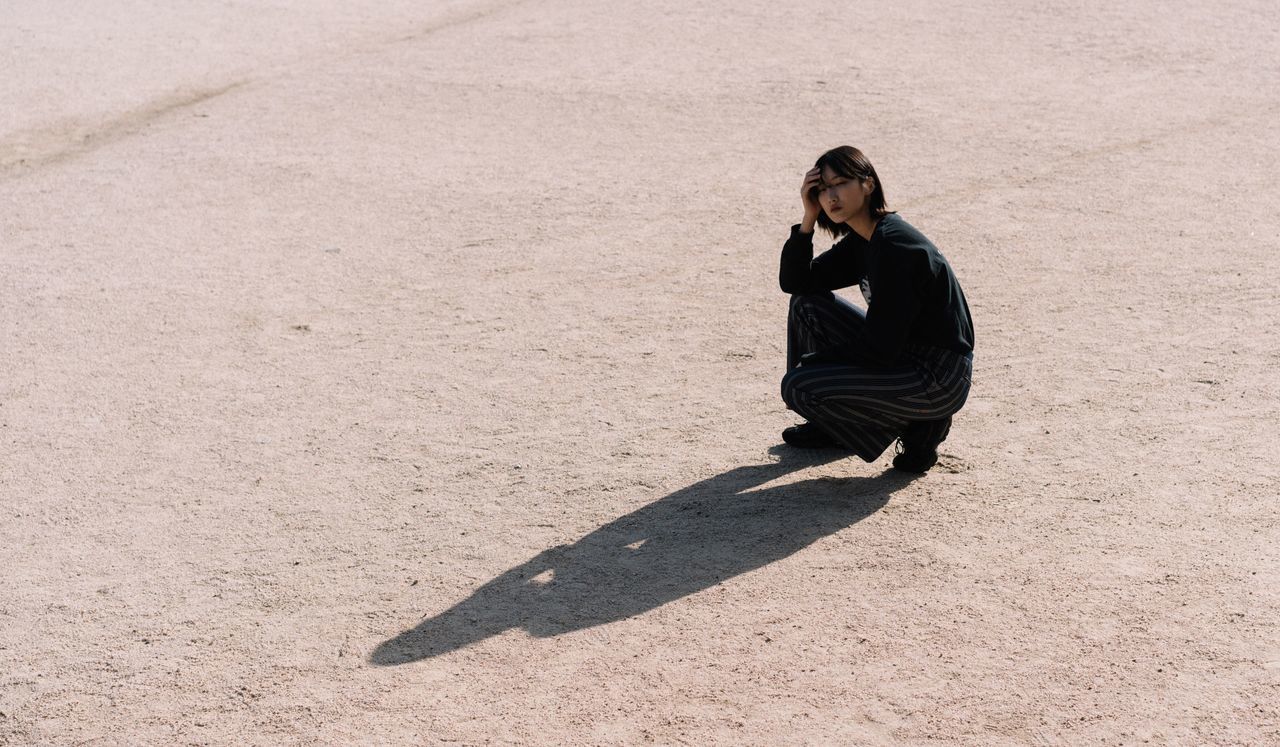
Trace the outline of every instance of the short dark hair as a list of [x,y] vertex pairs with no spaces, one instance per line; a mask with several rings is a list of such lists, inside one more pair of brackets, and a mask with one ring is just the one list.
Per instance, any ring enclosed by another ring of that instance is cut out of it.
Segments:
[[[837,175],[862,182],[869,178],[874,179],[874,188],[868,199],[870,209],[873,215],[878,218],[892,212],[887,208],[882,184],[874,167],[859,148],[843,145],[827,151],[817,159],[815,166],[819,168],[829,167]],[[845,223],[835,223],[829,219],[824,210],[820,211],[816,223],[835,238],[839,238],[851,232],[851,228]]]

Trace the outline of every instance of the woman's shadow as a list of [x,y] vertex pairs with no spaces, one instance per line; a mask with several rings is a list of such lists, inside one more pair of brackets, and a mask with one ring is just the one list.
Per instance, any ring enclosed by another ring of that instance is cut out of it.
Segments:
[[395,665],[438,656],[518,626],[536,637],[549,637],[634,616],[787,556],[870,515],[886,504],[891,493],[911,481],[911,476],[889,470],[875,477],[806,480],[756,489],[791,472],[847,456],[835,451],[800,453],[777,446],[780,462],[739,467],[685,488],[603,526],[570,545],[556,546],[503,573],[451,608],[380,644],[369,659],[374,665]]

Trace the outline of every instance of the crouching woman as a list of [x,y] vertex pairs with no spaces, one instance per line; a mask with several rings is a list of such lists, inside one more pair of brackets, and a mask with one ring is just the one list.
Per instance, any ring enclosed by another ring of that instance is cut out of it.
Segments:
[[[965,403],[971,384],[974,336],[970,313],[962,289],[946,259],[925,236],[886,206],[883,188],[873,166],[859,149],[844,145],[824,153],[802,181],[803,220],[792,231],[781,252],[780,286],[791,298],[788,320],[787,371],[780,386],[785,404],[808,421],[783,430],[783,441],[797,448],[846,448],[870,463],[897,439],[902,449],[892,462],[896,469],[921,474],[937,463],[937,448],[949,434],[953,416]],[[827,251],[814,258],[813,234],[816,224],[839,240]],[[866,312],[831,291],[858,285],[866,302]]]

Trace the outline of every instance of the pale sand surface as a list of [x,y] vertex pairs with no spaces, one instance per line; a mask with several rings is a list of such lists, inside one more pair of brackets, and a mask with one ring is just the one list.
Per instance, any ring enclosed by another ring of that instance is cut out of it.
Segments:
[[[368,10],[337,2],[17,2],[0,8],[0,648],[0,744],[682,743],[1257,744],[1280,742],[1280,218],[1280,12],[1273,3],[792,3],[390,2]],[[871,154],[894,205],[948,254],[968,293],[979,335],[975,387],[934,472],[913,482],[861,461],[780,449],[778,431],[795,420],[778,398],[786,298],[776,287],[776,254],[798,212],[796,184],[819,151],[848,141]]]

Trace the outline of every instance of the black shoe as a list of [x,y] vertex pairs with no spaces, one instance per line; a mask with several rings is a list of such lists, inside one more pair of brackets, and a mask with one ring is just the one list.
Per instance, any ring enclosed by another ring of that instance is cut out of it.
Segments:
[[905,449],[895,456],[892,463],[894,468],[900,471],[916,474],[923,474],[936,464],[938,457],[936,449],[926,449],[922,448],[912,449]]
[[783,441],[792,447],[807,449],[834,448],[840,448],[840,444],[835,439],[819,426],[813,423],[806,422],[786,428],[782,433]]
[[951,416],[941,420],[931,421],[917,421],[909,424],[899,440],[900,451],[893,461],[894,468],[906,472],[921,474],[926,472],[937,463],[938,457],[937,448],[948,436],[951,424]]

